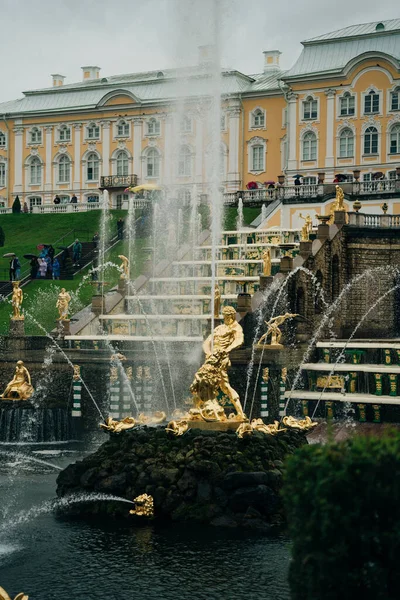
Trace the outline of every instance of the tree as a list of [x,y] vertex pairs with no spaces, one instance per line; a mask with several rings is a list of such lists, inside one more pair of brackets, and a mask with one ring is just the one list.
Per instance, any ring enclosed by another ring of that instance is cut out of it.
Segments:
[[0,225],[0,247],[3,247],[5,243],[5,234],[3,229]]
[[18,195],[17,195],[14,201],[12,208],[12,212],[16,214],[22,213],[21,212],[21,204]]

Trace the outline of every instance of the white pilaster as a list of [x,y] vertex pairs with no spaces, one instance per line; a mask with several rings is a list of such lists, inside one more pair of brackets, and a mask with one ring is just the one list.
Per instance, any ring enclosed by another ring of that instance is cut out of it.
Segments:
[[80,174],[81,158],[81,132],[82,124],[78,123],[74,125],[74,167],[73,190],[79,190],[81,186],[80,184],[81,180]]
[[334,168],[334,126],[335,118],[334,120],[335,106],[335,97],[336,91],[332,89],[328,89],[325,93],[327,100],[327,119],[326,142],[326,146],[325,167],[330,168]]
[[196,121],[195,151],[195,181],[198,185],[202,183],[203,175],[203,122],[200,116]]
[[16,126],[13,131],[14,131],[14,184],[13,192],[16,194],[23,192],[23,140],[24,128],[21,126]]
[[142,164],[141,159],[142,137],[143,133],[142,128],[142,118],[138,117],[134,117],[133,120],[133,166],[134,174],[137,175],[138,181],[142,181],[142,177],[141,166]]
[[52,191],[52,138],[53,126],[46,126],[45,129],[46,134],[45,135],[46,142],[45,149],[46,162],[45,165],[45,180],[44,191]]
[[102,124],[103,133],[102,138],[103,149],[102,156],[103,158],[102,175],[106,176],[110,175],[110,125],[111,125],[109,121],[103,121]]
[[163,169],[164,181],[167,185],[171,184],[172,180],[172,167],[173,145],[173,141],[172,128],[173,124],[172,115],[168,114],[165,118],[164,151],[164,162]]
[[239,130],[241,111],[240,102],[237,100],[231,102],[227,110],[228,119],[229,141],[229,156],[228,165],[227,182],[228,190],[237,190],[240,185],[239,151]]
[[298,95],[293,93],[289,93],[287,97],[288,103],[288,132],[289,136],[288,159],[288,170],[290,171],[298,169],[297,160],[297,105]]

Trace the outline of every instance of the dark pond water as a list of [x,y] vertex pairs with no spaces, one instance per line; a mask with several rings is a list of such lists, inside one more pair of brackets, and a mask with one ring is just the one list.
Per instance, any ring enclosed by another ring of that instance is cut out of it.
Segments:
[[[41,466],[29,467],[14,458],[5,461],[4,456],[0,465],[0,584],[13,597],[22,590],[32,600],[142,599],[149,600],[256,600],[289,600],[287,573],[289,558],[289,540],[283,536],[265,537],[242,531],[190,526],[148,526],[137,529],[105,522],[87,523],[61,520],[50,513],[42,513],[22,521],[30,510],[53,498],[57,473],[43,473]],[[61,458],[53,455],[36,454],[37,458],[62,465],[77,459],[76,455]]]

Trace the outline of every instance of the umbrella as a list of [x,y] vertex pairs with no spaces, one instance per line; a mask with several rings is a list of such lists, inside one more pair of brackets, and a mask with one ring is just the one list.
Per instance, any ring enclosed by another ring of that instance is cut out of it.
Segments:
[[11,258],[16,256],[16,254],[14,253],[5,253],[3,256],[3,258]]
[[270,180],[267,181],[266,182],[265,180],[264,185],[272,185],[270,184],[274,185],[275,183],[274,181]]
[[29,260],[31,259],[38,258],[37,255],[33,254],[27,254],[23,255],[23,257]]
[[293,175],[294,178],[297,178],[304,177],[300,174],[296,174],[298,175]]
[[161,187],[154,184],[144,184],[142,185],[136,186],[134,187],[130,187],[129,190],[130,192],[135,193],[140,191],[151,190],[159,190],[163,189]]

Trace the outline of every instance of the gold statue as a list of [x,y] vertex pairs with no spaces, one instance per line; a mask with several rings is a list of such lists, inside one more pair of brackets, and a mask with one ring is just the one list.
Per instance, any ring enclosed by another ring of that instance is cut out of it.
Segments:
[[166,431],[169,432],[173,433],[174,435],[179,436],[183,435],[188,429],[188,421],[185,419],[181,419],[179,420],[175,420],[170,422],[166,428]]
[[[0,600],[12,600],[10,596],[8,594],[4,589],[5,588],[0,587]],[[20,593],[15,596],[14,600],[29,600],[29,597],[23,593]]]
[[132,428],[136,426],[136,420],[132,417],[126,417],[120,421],[116,420],[115,421],[112,417],[108,417],[104,423],[100,423],[101,428],[111,432],[118,433],[124,430]]
[[59,314],[59,318],[56,320],[68,320],[68,314],[69,302],[71,301],[71,297],[69,293],[67,292],[66,292],[65,288],[62,288],[60,294],[59,292],[58,299],[56,305],[57,310],[58,308]]
[[237,416],[243,419],[244,415],[238,394],[230,385],[227,371],[231,364],[229,358],[229,353],[236,348],[240,347],[244,342],[243,329],[236,320],[236,310],[230,306],[225,306],[222,311],[224,323],[215,328],[214,332],[209,335],[202,345],[206,356],[206,361],[196,374],[190,390],[197,398],[199,402],[203,403],[207,401],[216,399],[216,392],[218,388],[228,397],[237,412]]
[[13,314],[12,319],[15,320],[24,320],[24,315],[21,315],[20,311],[23,300],[23,292],[19,285],[19,281],[15,281],[11,284],[13,285],[12,298],[11,302],[13,310]]
[[269,335],[271,335],[271,339],[270,346],[280,346],[281,339],[282,337],[282,333],[279,327],[281,325],[289,318],[293,318],[300,315],[296,314],[286,313],[285,315],[281,315],[270,319],[269,321],[264,321],[267,326],[267,332],[263,334],[257,344],[257,345],[266,344],[266,340]]
[[254,433],[254,431],[270,435],[275,435],[282,432],[286,431],[286,428],[282,428],[278,420],[271,424],[266,424],[260,419],[254,419],[249,423],[242,423],[236,431],[237,436],[240,438],[248,437]]
[[328,222],[328,224],[333,224],[334,222],[334,215],[335,211],[344,211],[346,210],[344,206],[344,193],[342,188],[338,185],[336,185],[336,193],[335,202],[332,204],[330,212],[330,218]]
[[121,259],[122,263],[120,268],[122,271],[120,277],[120,279],[129,279],[129,259],[123,255],[118,255],[118,258]]
[[133,499],[136,508],[129,511],[130,514],[134,514],[138,516],[153,517],[154,515],[154,504],[153,497],[147,494],[143,494]]
[[8,384],[4,392],[0,397],[6,400],[28,400],[34,391],[34,389],[31,384],[31,378],[28,371],[24,365],[23,361],[19,360],[16,365],[14,377]]
[[312,422],[310,417],[308,415],[303,419],[297,419],[291,416],[285,416],[282,420],[283,424],[290,428],[302,430],[307,430],[317,426],[319,423]]
[[268,248],[262,253],[263,265],[263,276],[271,276],[272,263],[271,260],[271,253],[270,248]]
[[73,365],[74,372],[73,373],[73,380],[76,381],[80,381],[81,377],[80,375],[80,371],[81,367],[80,366],[75,364],[76,365]]
[[308,214],[304,217],[300,212],[299,217],[305,221],[305,222],[301,229],[301,241],[309,241],[309,236],[312,231],[312,219],[310,215]]
[[220,290],[218,284],[215,284],[214,293],[214,318],[219,318],[220,314],[221,299],[221,295]]

